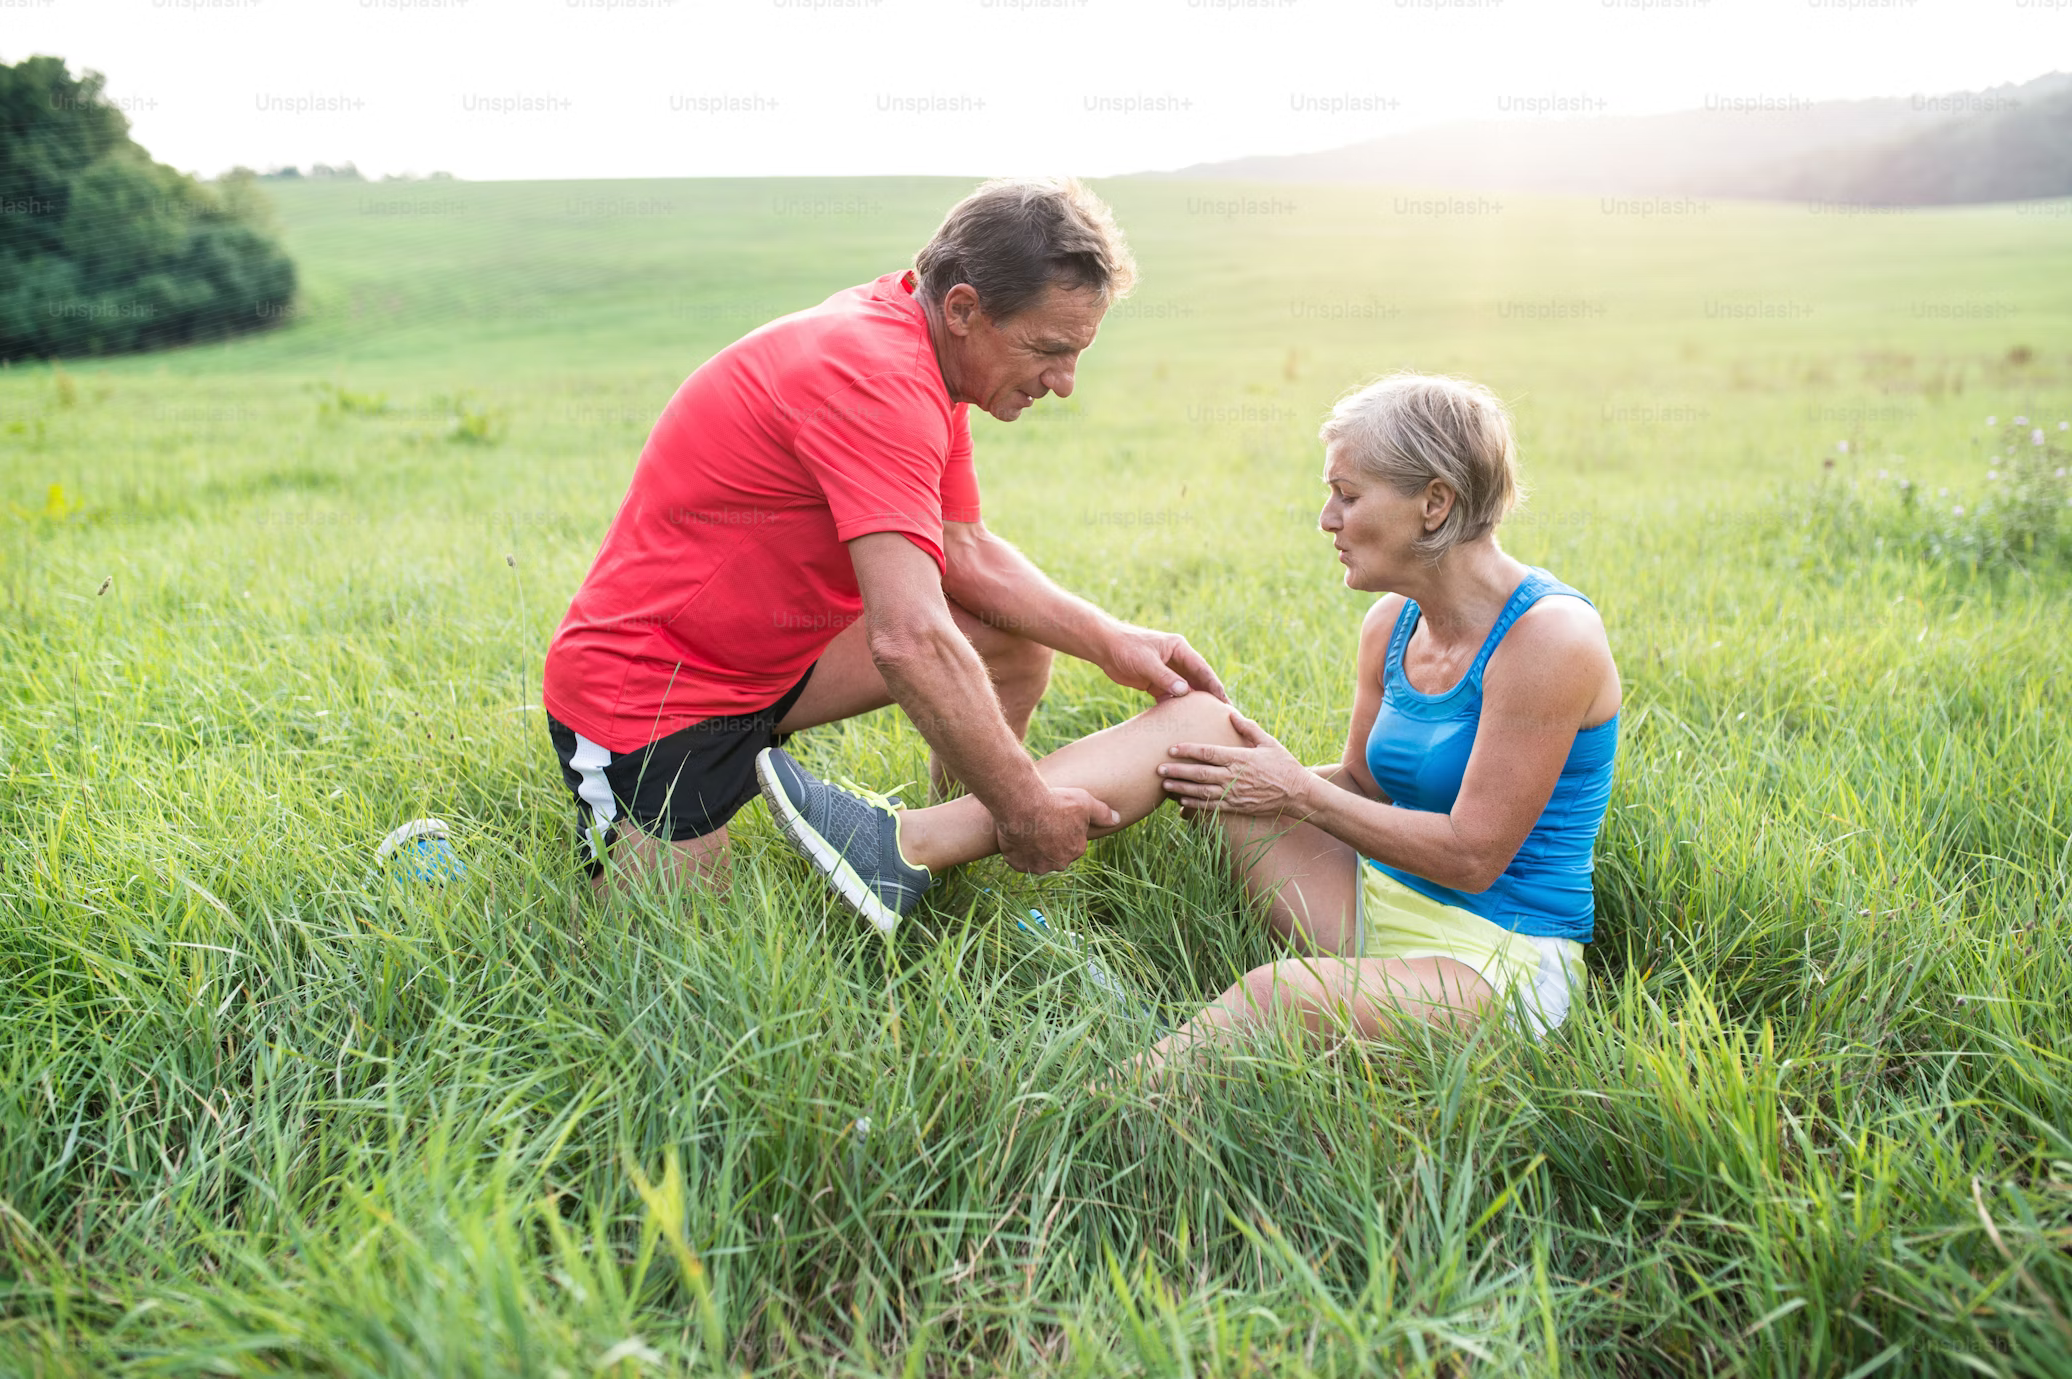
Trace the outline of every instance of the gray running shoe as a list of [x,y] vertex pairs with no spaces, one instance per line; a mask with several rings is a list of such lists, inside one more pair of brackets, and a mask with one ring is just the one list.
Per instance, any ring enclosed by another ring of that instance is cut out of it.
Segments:
[[896,811],[889,798],[845,781],[842,789],[815,778],[779,747],[760,751],[755,766],[762,794],[787,840],[819,870],[839,897],[888,937],[902,916],[911,912],[934,881],[929,870],[908,864],[898,847]]

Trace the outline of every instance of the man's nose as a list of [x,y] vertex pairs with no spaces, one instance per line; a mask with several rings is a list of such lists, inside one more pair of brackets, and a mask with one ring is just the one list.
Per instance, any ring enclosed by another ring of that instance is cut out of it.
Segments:
[[1060,398],[1070,398],[1075,384],[1075,366],[1069,363],[1054,366],[1044,372],[1040,380],[1041,383]]

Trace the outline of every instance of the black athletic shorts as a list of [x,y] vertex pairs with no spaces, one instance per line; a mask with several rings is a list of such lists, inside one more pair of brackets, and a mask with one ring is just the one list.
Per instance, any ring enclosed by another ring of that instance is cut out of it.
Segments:
[[578,854],[594,875],[600,874],[619,819],[630,817],[645,834],[679,843],[721,829],[758,791],[753,762],[759,751],[782,743],[790,734],[778,734],[774,727],[798,700],[812,674],[812,668],[771,706],[751,713],[711,718],[672,733],[634,752],[615,754],[548,715],[550,737],[578,810]]

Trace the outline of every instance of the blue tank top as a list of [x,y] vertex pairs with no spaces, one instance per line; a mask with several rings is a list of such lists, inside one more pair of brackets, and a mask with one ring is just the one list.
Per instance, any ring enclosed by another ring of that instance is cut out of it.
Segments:
[[[1475,894],[1458,891],[1368,858],[1369,863],[1406,886],[1444,904],[1460,907],[1520,934],[1589,942],[1593,936],[1594,906],[1592,883],[1594,843],[1607,809],[1618,736],[1618,716],[1578,732],[1546,808],[1508,867],[1488,890]],[[1396,621],[1387,651],[1383,701],[1366,745],[1366,762],[1374,780],[1397,807],[1449,813],[1455,802],[1474,745],[1483,703],[1482,679],[1489,659],[1513,623],[1540,599],[1552,595],[1585,598],[1541,568],[1532,568],[1507,602],[1465,676],[1445,693],[1424,694],[1407,683],[1402,656],[1420,617],[1417,604],[1407,600]]]

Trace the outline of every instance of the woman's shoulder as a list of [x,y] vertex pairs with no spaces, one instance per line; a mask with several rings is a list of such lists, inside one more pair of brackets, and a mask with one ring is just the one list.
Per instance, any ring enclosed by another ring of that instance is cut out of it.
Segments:
[[1385,684],[1388,652],[1394,628],[1407,600],[1402,594],[1388,593],[1376,600],[1368,609],[1363,617],[1359,636],[1356,662],[1359,683],[1379,688]]
[[1368,609],[1362,618],[1362,640],[1378,634],[1384,641],[1391,634],[1408,600],[1403,594],[1383,593]]
[[1360,653],[1363,660],[1371,656],[1378,658],[1383,655],[1403,610],[1408,601],[1405,596],[1397,593],[1385,593],[1372,604],[1363,616],[1359,640]]
[[1530,693],[1544,692],[1550,679],[1573,681],[1578,687],[1591,686],[1591,704],[1602,711],[1593,713],[1592,720],[1614,713],[1620,699],[1619,678],[1603,619],[1592,604],[1559,582],[1519,615],[1489,660],[1492,678],[1502,683],[1522,674]]
[[1548,591],[1518,615],[1499,649],[1527,649],[1534,655],[1601,648],[1608,652],[1608,638],[1601,615],[1591,602],[1564,584]]

